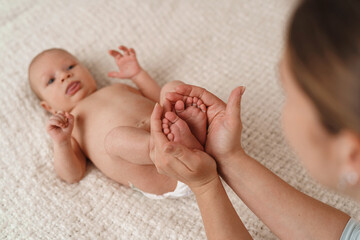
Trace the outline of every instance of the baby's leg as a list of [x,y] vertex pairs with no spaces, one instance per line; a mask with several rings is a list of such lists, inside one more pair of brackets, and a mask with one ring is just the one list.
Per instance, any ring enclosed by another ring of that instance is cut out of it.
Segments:
[[109,168],[107,176],[122,184],[126,186],[130,186],[130,184],[143,191],[148,193],[159,194],[163,194],[167,192],[171,192],[175,189],[177,184],[177,180],[167,176],[158,173],[156,167],[153,165],[141,165],[130,163],[129,161],[121,160],[119,157],[115,160],[110,162]]
[[150,132],[140,128],[120,126],[113,129],[108,133],[105,139],[105,148],[110,157],[115,160],[111,164],[107,172],[109,177],[127,186],[131,183],[137,188],[147,193],[160,194],[165,194],[163,193],[174,191],[177,184],[176,180],[170,177],[158,173],[156,168],[151,160],[149,156],[149,150]]
[[107,135],[104,142],[107,153],[113,158],[117,158],[125,160],[135,164],[147,165],[148,164],[153,164],[149,156],[149,151],[150,133],[144,129],[132,127],[123,126],[119,126],[111,130]]

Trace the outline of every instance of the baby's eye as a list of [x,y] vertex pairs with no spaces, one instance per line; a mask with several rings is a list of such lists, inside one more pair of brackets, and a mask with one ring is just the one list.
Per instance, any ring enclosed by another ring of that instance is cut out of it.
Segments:
[[51,78],[50,80],[49,78],[48,85],[53,83],[55,80],[55,78]]
[[75,67],[75,65],[71,65],[68,67],[68,71],[69,70]]

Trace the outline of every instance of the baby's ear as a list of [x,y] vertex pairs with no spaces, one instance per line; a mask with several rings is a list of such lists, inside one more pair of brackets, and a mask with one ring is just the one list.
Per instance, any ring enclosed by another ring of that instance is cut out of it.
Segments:
[[54,111],[49,104],[45,101],[41,101],[41,103],[40,103],[43,108],[50,113],[54,114]]

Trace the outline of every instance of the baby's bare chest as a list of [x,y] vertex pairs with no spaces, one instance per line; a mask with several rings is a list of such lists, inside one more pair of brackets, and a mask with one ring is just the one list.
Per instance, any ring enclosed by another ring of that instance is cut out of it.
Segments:
[[74,129],[72,134],[82,148],[86,149],[102,142],[108,132],[114,128],[120,126],[140,127],[149,130],[149,122],[154,104],[152,101],[132,91],[130,91],[128,87],[116,84],[101,89],[79,102],[75,108],[70,112],[74,115],[75,119]]

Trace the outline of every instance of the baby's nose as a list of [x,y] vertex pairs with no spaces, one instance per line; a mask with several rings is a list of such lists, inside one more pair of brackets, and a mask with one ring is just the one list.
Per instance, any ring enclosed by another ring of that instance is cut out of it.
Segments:
[[71,77],[71,73],[65,73],[62,75],[61,82],[64,82],[66,79]]

